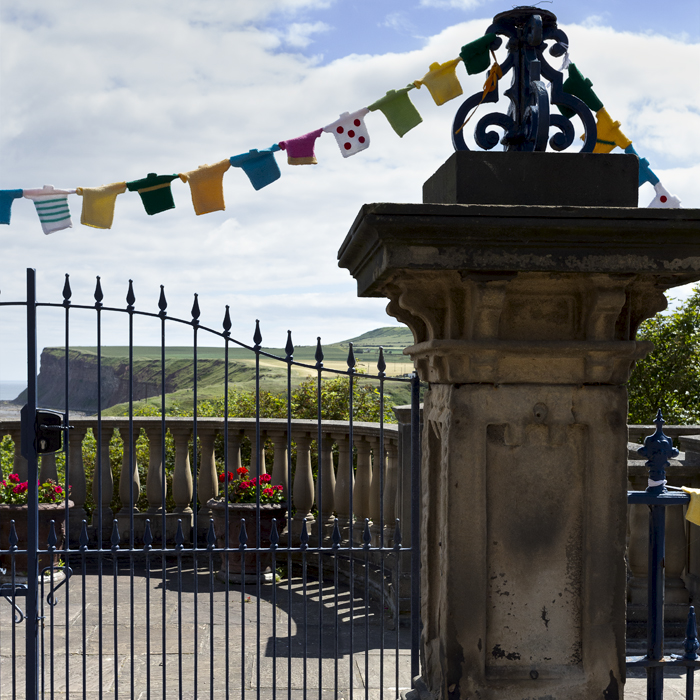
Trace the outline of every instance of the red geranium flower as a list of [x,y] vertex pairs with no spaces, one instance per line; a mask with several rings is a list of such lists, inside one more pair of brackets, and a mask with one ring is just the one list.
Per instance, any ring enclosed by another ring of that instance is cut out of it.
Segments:
[[263,482],[270,482],[272,479],[271,475],[267,474],[264,474],[260,475],[260,481]]
[[237,468],[237,473],[240,475],[246,474],[250,471],[245,467],[241,466],[242,467]]

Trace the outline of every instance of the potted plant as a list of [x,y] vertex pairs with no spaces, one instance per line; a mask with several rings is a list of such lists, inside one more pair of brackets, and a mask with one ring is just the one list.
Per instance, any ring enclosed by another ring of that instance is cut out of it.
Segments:
[[[10,544],[11,521],[14,521],[18,550],[26,550],[28,538],[28,505],[28,481],[22,481],[18,474],[10,474],[7,478],[0,481],[0,550],[9,550]],[[63,547],[64,535],[65,507],[66,491],[54,481],[50,479],[42,483],[38,480],[39,550],[47,550],[51,525],[53,520],[57,538],[56,549]],[[4,579],[10,580],[12,572],[12,563],[14,559],[15,576],[26,577],[27,565],[27,554],[0,554],[0,567],[6,569]],[[51,563],[48,553],[39,555],[39,570],[59,563],[60,552],[56,552]],[[68,500],[68,508],[74,504]]]
[[[256,552],[247,552],[242,558],[238,550],[241,527],[241,521],[245,519],[245,526],[247,538],[246,545],[247,549],[259,547],[265,548],[270,546],[270,538],[272,530],[272,519],[276,520],[277,531],[280,535],[286,523],[286,506],[282,485],[272,485],[270,475],[266,474],[249,478],[249,470],[245,467],[239,467],[236,474],[228,473],[228,496],[220,500],[212,499],[207,504],[212,510],[218,547],[228,547],[229,551],[222,554],[222,565],[217,577],[221,580],[240,583],[243,577],[242,563],[245,567],[245,582],[255,582],[257,577]],[[261,581],[274,581],[274,572],[271,568],[271,553],[264,552],[259,554]],[[260,530],[256,533],[257,503],[258,496],[260,504]],[[227,509],[228,511],[228,544],[225,537]],[[219,482],[226,484],[226,474],[219,474]]]

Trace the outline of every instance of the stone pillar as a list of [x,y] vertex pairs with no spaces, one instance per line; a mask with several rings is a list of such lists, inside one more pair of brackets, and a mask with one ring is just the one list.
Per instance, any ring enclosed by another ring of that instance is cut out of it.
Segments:
[[[521,700],[530,697],[573,700],[621,696],[625,676],[626,388],[631,364],[651,350],[651,344],[634,341],[637,325],[667,305],[662,290],[700,278],[700,211],[634,209],[623,196],[617,206],[563,207],[528,206],[518,202],[487,206],[457,204],[470,171],[468,160],[487,157],[497,187],[499,167],[510,167],[509,153],[457,153],[453,157],[466,166],[444,180],[446,204],[365,204],[339,253],[340,265],[349,269],[358,282],[359,296],[388,296],[388,313],[410,326],[416,343],[406,350],[429,389],[425,396],[421,475],[421,541],[422,694],[441,699]],[[625,156],[598,155],[581,160],[581,178],[594,179],[598,167],[615,169],[626,193],[636,173]],[[557,154],[532,154],[532,177],[556,177]]]

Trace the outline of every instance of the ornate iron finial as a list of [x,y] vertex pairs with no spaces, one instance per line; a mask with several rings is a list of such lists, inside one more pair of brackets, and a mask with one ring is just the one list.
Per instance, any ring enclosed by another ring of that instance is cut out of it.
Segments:
[[247,541],[247,533],[245,524],[245,520],[243,517],[241,520],[241,525],[239,535],[239,548],[242,552],[246,547]]
[[127,311],[134,311],[135,296],[133,288],[133,280],[129,280],[128,290],[126,298],[127,304]]
[[369,523],[369,519],[365,518],[364,528],[363,533],[363,550],[369,550],[371,542],[371,535]]
[[317,339],[317,344],[315,354],[316,368],[321,368],[323,365],[324,354],[322,348],[320,335]]
[[194,295],[194,300],[193,305],[191,311],[192,321],[192,325],[195,326],[199,325],[200,310],[198,300],[198,295],[196,292]]
[[394,540],[394,548],[397,552],[401,549],[402,537],[400,526],[400,519],[396,517],[395,524],[395,528],[393,540]]
[[178,518],[178,524],[175,539],[175,549],[180,552],[183,549],[185,540],[184,534],[182,526],[182,520]]
[[277,529],[276,518],[272,518],[271,526],[270,543],[270,550],[276,550],[278,546],[279,540],[279,535]]
[[159,315],[162,319],[166,316],[167,302],[164,291],[164,285],[160,285],[160,292],[158,304],[159,310]]
[[384,359],[383,348],[381,345],[379,348],[379,355],[377,365],[378,371],[380,376],[384,376],[386,368],[386,363]]
[[292,335],[291,330],[287,330],[287,340],[285,348],[286,358],[285,358],[288,362],[292,361],[294,352],[294,345],[292,339]]
[[646,465],[649,471],[647,492],[658,494],[666,491],[666,468],[670,465],[668,459],[677,457],[680,451],[673,447],[672,440],[663,433],[662,427],[665,422],[660,408],[655,419],[656,431],[652,435],[645,437],[644,446],[636,451],[647,459]]
[[300,534],[300,550],[303,551],[308,548],[309,534],[307,527],[307,520],[305,517],[303,520],[301,533]]
[[70,305],[70,299],[72,295],[72,292],[69,279],[69,274],[65,274],[65,280],[62,294],[63,296],[63,305],[66,307]]
[[[549,49],[549,54],[556,58],[564,55],[568,49],[568,37],[557,25],[557,18],[553,13],[539,8],[523,6],[496,15],[482,38],[463,47],[461,55],[470,74],[488,68],[488,51],[495,51],[503,42],[497,35],[506,36],[508,55],[500,67],[502,77],[513,70],[511,86],[503,93],[511,100],[507,115],[495,112],[483,116],[476,124],[474,135],[477,145],[484,150],[493,149],[500,141],[506,151],[545,151],[548,143],[553,150],[562,151],[573,143],[575,132],[570,117],[578,114],[585,128],[585,140],[580,152],[592,152],[596,144],[597,130],[593,114],[585,102],[563,89],[563,74],[548,64],[543,55],[548,46],[547,41],[554,42]],[[494,79],[493,89],[485,93],[486,87],[466,100],[456,114],[452,130],[452,139],[455,150],[469,150],[462,132],[468,116],[480,103],[498,103],[498,82]],[[501,139],[497,131],[485,131],[490,126],[500,126],[505,132]],[[551,99],[548,93],[542,77],[551,82]],[[552,114],[551,105],[557,105],[564,114]],[[550,126],[561,130],[549,138]]]
[[260,323],[258,319],[256,319],[256,324],[253,338],[254,344],[254,349],[259,350],[261,346],[262,338],[260,327]]
[[104,297],[103,292],[101,286],[101,280],[100,276],[96,276],[96,285],[94,294],[95,304],[95,308],[102,308],[102,301]]
[[694,606],[690,606],[687,620],[686,633],[684,644],[685,653],[683,658],[690,660],[698,660],[698,650],[700,647],[700,643],[697,637],[697,629],[695,609]]
[[353,343],[349,343],[349,348],[347,360],[348,372],[350,374],[354,373],[354,369],[356,364],[353,347]]
[[55,527],[55,521],[51,520],[49,524],[49,533],[47,541],[47,545],[49,550],[55,550],[58,542],[58,539]]
[[87,528],[87,521],[83,519],[82,523],[81,530],[79,538],[79,545],[81,551],[86,551],[88,547],[89,542],[89,538]]
[[339,547],[341,542],[341,535],[339,527],[339,521],[335,517],[333,530],[331,540],[332,538],[332,548],[336,551]]
[[113,519],[113,525],[110,542],[111,542],[111,551],[115,552],[119,550],[119,546],[120,538],[117,519]]
[[227,337],[230,336],[230,330],[232,326],[232,323],[230,315],[230,310],[229,305],[225,305],[225,314],[223,322],[224,335]]
[[10,527],[9,539],[10,551],[15,551],[18,547],[18,537],[15,526],[15,520],[11,520]]
[[150,519],[146,519],[145,524],[145,528],[143,537],[144,549],[145,551],[149,551],[151,548],[153,540],[153,537],[151,528]]
[[210,520],[206,538],[207,544],[207,549],[211,550],[215,547],[216,541],[216,536],[214,526],[214,522],[211,517]]

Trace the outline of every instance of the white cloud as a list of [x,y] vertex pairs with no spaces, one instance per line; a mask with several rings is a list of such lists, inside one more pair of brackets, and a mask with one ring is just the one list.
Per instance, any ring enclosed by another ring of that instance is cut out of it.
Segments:
[[295,48],[305,48],[314,40],[310,37],[316,33],[327,31],[331,29],[330,25],[320,21],[313,23],[293,23],[289,25],[286,31],[282,35],[284,43]]
[[[427,39],[422,49],[401,54],[351,55],[323,66],[296,53],[281,52],[283,39],[260,21],[271,12],[286,11],[293,24],[296,9],[324,4],[316,2],[166,3],[158,0],[147,3],[41,3],[28,1],[2,11],[0,134],[0,187],[89,186],[143,177],[149,172],[174,173],[309,132],[425,74],[431,62],[455,58],[466,37],[479,36],[490,22],[488,18],[462,23]],[[298,343],[313,343],[317,334],[334,341],[394,321],[384,314],[385,299],[356,299],[356,287],[348,272],[337,267],[336,254],[362,203],[376,201],[420,201],[422,184],[452,152],[449,130],[460,99],[437,108],[425,88],[410,94],[425,122],[399,139],[379,112],[366,117],[372,146],[354,157],[343,159],[333,138],[325,134],[316,142],[317,166],[287,167],[285,153],[276,154],[283,178],[256,193],[241,170],[232,168],[223,178],[227,211],[195,217],[187,184],[172,183],[177,209],[147,217],[136,194],[119,196],[113,229],[105,231],[80,226],[80,198],[71,197],[74,228],[44,237],[30,202],[18,199],[13,206],[12,225],[0,227],[3,257],[0,287],[3,301],[24,298],[24,268],[37,267],[40,299],[59,302],[65,272],[70,272],[76,303],[91,303],[96,274],[102,275],[106,304],[124,306],[128,278],[134,279],[138,308],[156,311],[160,283],[166,286],[170,313],[188,318],[194,292],[199,292],[203,323],[219,328],[225,304],[231,304],[235,332],[249,337],[256,317],[262,320],[265,335],[280,343],[289,327]],[[603,27],[568,26],[572,56],[607,107],[668,187],[689,207],[700,207],[700,178],[697,169],[697,96],[693,73],[699,46],[661,37],[619,33]],[[22,358],[11,335],[21,336],[16,313],[10,326],[4,323],[0,354],[21,377]],[[480,89],[484,78],[457,69],[466,96]],[[88,324],[75,330],[75,343],[93,337],[94,327]],[[296,35],[301,42],[315,33],[302,29]],[[11,310],[0,309],[3,320]]]

